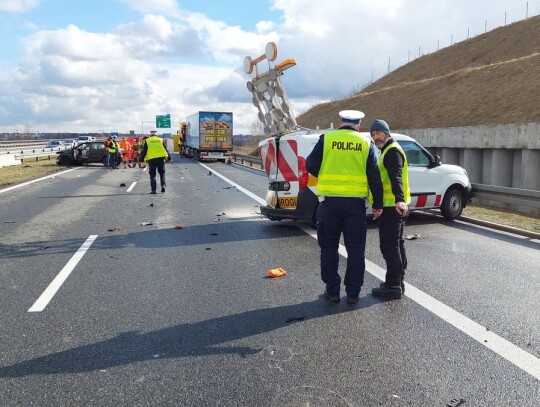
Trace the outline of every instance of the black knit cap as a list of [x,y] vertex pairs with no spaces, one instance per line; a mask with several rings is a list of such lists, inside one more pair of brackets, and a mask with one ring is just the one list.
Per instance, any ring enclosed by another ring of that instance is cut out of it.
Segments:
[[387,123],[383,120],[379,119],[375,119],[371,124],[369,129],[370,133],[376,131],[381,131],[385,133],[389,136],[391,136],[390,131],[390,129]]

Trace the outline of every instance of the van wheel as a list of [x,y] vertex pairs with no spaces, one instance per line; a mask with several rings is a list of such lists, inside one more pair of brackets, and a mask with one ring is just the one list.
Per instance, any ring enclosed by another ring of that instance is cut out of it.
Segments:
[[462,193],[457,189],[449,189],[446,193],[443,199],[442,204],[440,208],[442,214],[445,219],[450,220],[454,220],[460,217],[462,213],[464,206],[464,199]]
[[109,166],[108,165],[108,159],[106,156],[102,158],[102,162],[105,167]]
[[269,216],[268,219],[271,221],[275,221],[279,220],[278,218],[273,216]]

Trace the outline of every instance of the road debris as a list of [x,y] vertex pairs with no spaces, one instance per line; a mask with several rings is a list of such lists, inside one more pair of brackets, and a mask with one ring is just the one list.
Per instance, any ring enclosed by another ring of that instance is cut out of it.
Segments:
[[107,230],[110,232],[119,231],[123,230],[122,229],[122,228],[117,226],[115,227]]
[[120,187],[126,187],[126,184],[124,183],[120,183]]
[[141,222],[140,225],[142,226],[146,226],[153,225],[153,222]]
[[415,234],[411,235],[407,235],[405,238],[405,239],[410,240],[415,240],[421,237],[419,236],[421,235]]
[[289,322],[302,321],[306,318],[302,316],[299,317],[290,317],[286,319],[286,322]]
[[463,399],[453,399],[448,403],[445,405],[448,407],[457,407],[462,405],[465,404],[465,400]]
[[281,277],[287,275],[287,271],[284,269],[280,267],[272,269],[271,269],[267,271],[267,276],[268,278],[272,278]]
[[174,228],[175,229],[182,229],[183,227],[184,226],[180,224],[176,224]]

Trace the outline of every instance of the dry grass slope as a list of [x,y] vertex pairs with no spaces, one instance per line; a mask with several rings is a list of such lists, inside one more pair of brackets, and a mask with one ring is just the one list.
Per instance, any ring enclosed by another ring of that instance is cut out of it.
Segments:
[[385,118],[393,129],[404,129],[514,123],[540,122],[540,16],[536,16],[490,32],[422,57],[399,68],[349,98],[317,105],[297,118],[301,126],[313,128],[317,126],[324,128],[339,121],[337,114],[342,109],[357,109],[366,112],[365,124],[376,118]]

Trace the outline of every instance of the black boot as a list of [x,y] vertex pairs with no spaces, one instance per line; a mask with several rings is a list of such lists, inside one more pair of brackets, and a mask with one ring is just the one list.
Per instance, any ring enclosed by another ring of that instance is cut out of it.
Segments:
[[394,286],[388,286],[384,283],[381,283],[380,286],[372,289],[372,295],[378,297],[386,299],[401,299],[403,295],[402,287],[400,285]]

